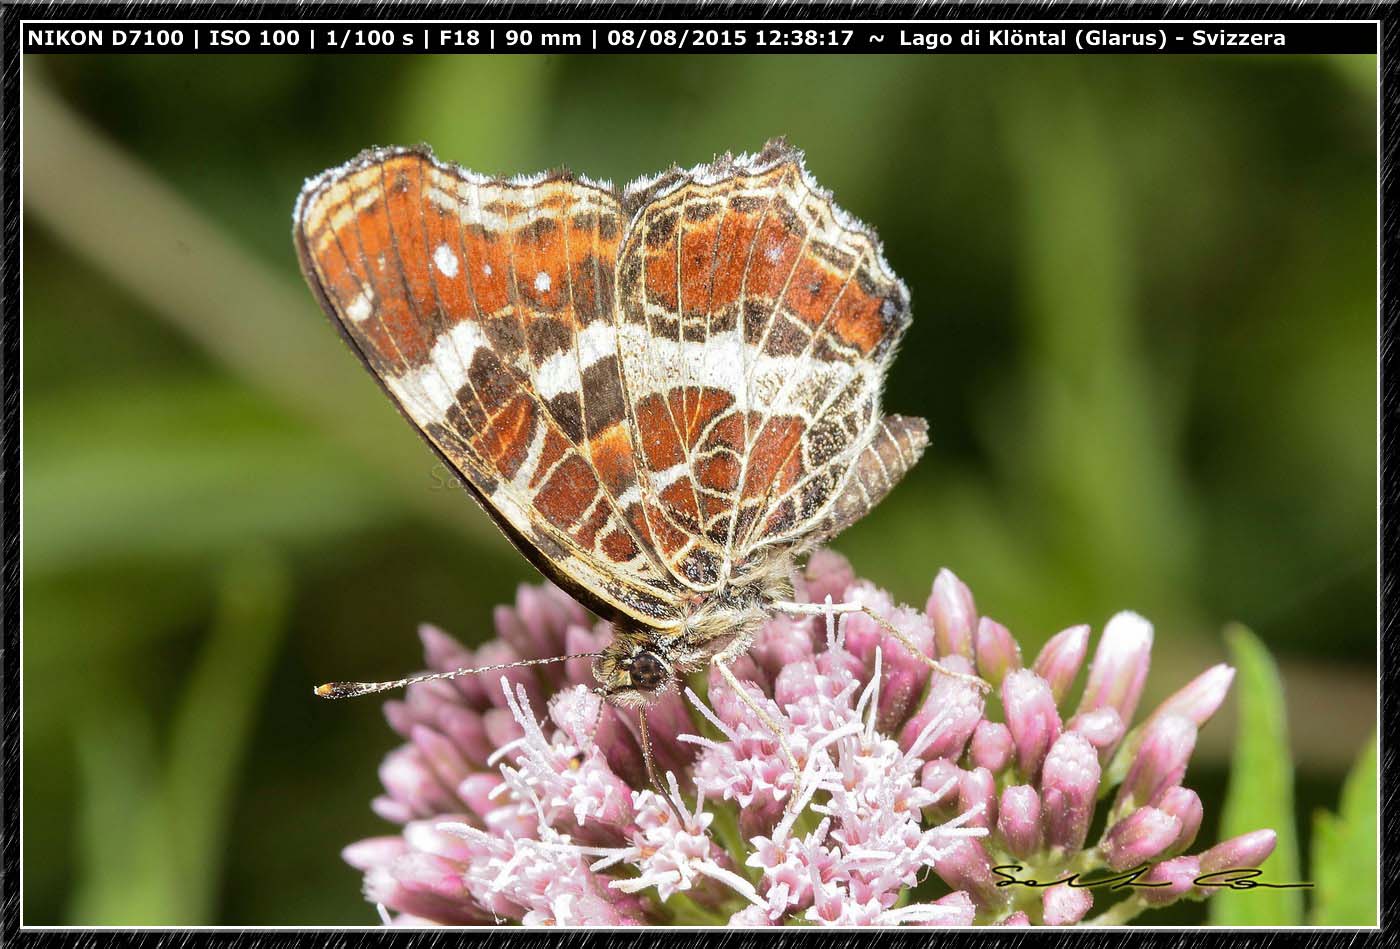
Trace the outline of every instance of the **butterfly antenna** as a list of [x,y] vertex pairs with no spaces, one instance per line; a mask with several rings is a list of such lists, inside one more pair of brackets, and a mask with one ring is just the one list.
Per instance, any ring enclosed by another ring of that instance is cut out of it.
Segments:
[[462,676],[489,672],[518,667],[553,663],[575,659],[596,657],[598,653],[587,653],[539,659],[524,660],[475,668],[461,668],[446,672],[426,673],[396,680],[380,682],[329,682],[313,689],[316,696],[328,699],[339,699],[355,697],[391,690],[430,680],[449,680]]

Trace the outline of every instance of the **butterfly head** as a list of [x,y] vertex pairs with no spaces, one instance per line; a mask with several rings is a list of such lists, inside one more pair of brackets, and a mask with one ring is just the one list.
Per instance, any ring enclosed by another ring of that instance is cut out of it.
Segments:
[[613,641],[594,659],[593,672],[603,691],[610,701],[625,707],[645,707],[667,692],[674,689],[677,681],[677,670],[670,650],[654,632],[618,628]]

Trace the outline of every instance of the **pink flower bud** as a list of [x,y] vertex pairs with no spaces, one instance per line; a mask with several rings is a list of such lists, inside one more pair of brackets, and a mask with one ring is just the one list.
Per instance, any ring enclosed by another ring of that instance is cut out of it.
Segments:
[[914,654],[893,636],[885,634],[881,641],[882,671],[884,678],[881,684],[877,714],[877,727],[884,732],[894,732],[906,719],[924,693],[931,671],[924,657],[933,655],[933,632],[924,615],[902,608],[889,612],[887,619],[918,647],[919,655]]
[[494,749],[488,741],[480,712],[457,705],[441,703],[435,711],[435,717],[440,731],[450,739],[466,760],[476,767],[485,767],[487,760]]
[[578,624],[566,628],[564,642],[564,654],[581,657],[566,661],[565,665],[566,677],[569,682],[592,687],[597,683],[592,674],[592,659],[583,654],[600,651],[604,640],[585,626]]
[[1024,785],[1007,787],[1002,793],[997,820],[998,830],[1008,852],[1017,859],[1024,859],[1039,851],[1042,845],[1041,806],[1039,797],[1031,786]]
[[1048,682],[1057,702],[1062,700],[1076,677],[1086,655],[1090,631],[1086,624],[1065,629],[1047,641],[1033,664],[1033,670]]
[[848,560],[840,554],[827,548],[822,548],[813,553],[808,561],[804,572],[806,592],[810,601],[814,603],[822,603],[829,594],[834,604],[845,601],[845,592],[856,580],[855,572]]
[[454,786],[472,770],[452,741],[437,731],[425,725],[415,725],[411,731],[411,739],[422,753],[422,759],[442,784],[448,787]]
[[1149,806],[1140,808],[1110,828],[1105,838],[1104,853],[1106,861],[1112,870],[1121,871],[1133,868],[1159,857],[1166,852],[1179,837],[1182,829],[1180,821],[1169,813]]
[[973,632],[978,617],[970,589],[950,571],[944,568],[936,576],[925,611],[933,625],[938,657],[961,655],[971,659],[973,655]]
[[[518,627],[522,634],[522,641],[516,648],[524,658],[547,658],[558,655],[559,646],[558,631],[566,628],[570,618],[558,600],[551,594],[551,589],[521,584],[517,589],[515,614]],[[536,671],[545,672],[557,671],[557,667],[546,666]]]
[[365,878],[366,895],[378,902],[393,906],[403,912],[435,919],[460,923],[476,921],[474,913],[467,912],[468,905],[458,863],[426,853],[410,852],[382,872],[371,870]]
[[472,665],[472,657],[469,651],[457,640],[434,625],[425,623],[420,625],[418,629],[419,637],[424,649],[424,654],[428,667],[436,671],[450,671]]
[[[982,718],[985,704],[983,693],[972,684],[934,672],[923,705],[907,721],[900,733],[900,747],[908,751],[931,722],[938,722],[920,754],[927,759],[942,757],[960,758],[966,743]],[[962,657],[952,656],[939,662],[952,671],[971,673],[971,662]]]
[[1047,844],[1069,850],[1078,850],[1083,846],[1092,816],[1101,772],[1095,750],[1083,737],[1073,732],[1067,732],[1058,739],[1046,757],[1041,777],[1042,812]]
[[995,825],[997,817],[996,781],[991,772],[984,768],[979,768],[962,774],[959,785],[959,812],[968,813],[980,807],[980,812],[968,820],[966,826],[977,826],[990,828]]
[[962,891],[956,891],[936,900],[931,901],[933,905],[943,908],[948,911],[928,920],[930,925],[954,926],[972,926],[975,919],[975,905],[969,895]]
[[1217,712],[1227,695],[1236,671],[1226,664],[1218,664],[1202,673],[1186,685],[1163,701],[1153,712],[1150,719],[1166,715],[1181,715],[1192,721],[1199,729]]
[[1137,614],[1125,611],[1111,618],[1104,631],[1091,666],[1088,681],[1078,711],[1085,712],[1104,707],[1113,707],[1125,723],[1132,721],[1148,672],[1154,631],[1150,623]]
[[408,851],[408,845],[401,836],[382,836],[362,840],[351,844],[342,849],[341,854],[343,860],[352,867],[363,872],[374,866],[386,866],[392,863],[395,859]]
[[1100,764],[1106,766],[1111,755],[1123,738],[1126,728],[1115,709],[1107,707],[1075,715],[1067,725],[1068,729],[1084,736],[1095,748],[1098,753]]
[[[498,639],[509,646],[521,659],[542,658],[535,654],[535,644],[531,642],[529,635],[516,610],[507,605],[499,605],[493,608],[493,625]],[[517,590],[517,597],[523,592],[523,588]]]
[[417,722],[417,718],[406,702],[392,699],[385,702],[383,709],[383,713],[391,728],[402,737],[408,738],[412,728]]
[[1177,838],[1169,849],[1168,853],[1180,853],[1189,847],[1194,842],[1203,818],[1203,805],[1198,795],[1192,790],[1178,786],[1166,789],[1152,803],[1159,809],[1177,818],[1181,825],[1181,830]]
[[434,819],[408,822],[403,829],[403,838],[410,850],[434,855],[461,863],[469,861],[476,855],[470,842],[451,829],[460,826],[457,822]]
[[[873,668],[875,650],[885,639],[887,634],[883,626],[870,616],[862,612],[844,614],[840,621],[846,649],[861,659],[867,670]],[[890,595],[867,581],[861,581],[847,591],[847,602],[861,603],[877,615],[891,622],[894,604]]]
[[475,815],[483,818],[498,806],[491,796],[491,792],[502,782],[500,775],[493,772],[482,772],[467,776],[456,788],[457,795]]
[[1007,675],[1002,684],[1001,693],[1008,727],[1016,748],[1018,769],[1023,777],[1033,781],[1038,774],[1047,751],[1060,735],[1061,723],[1050,688],[1046,682],[1030,670],[1017,670]]
[[1277,833],[1270,829],[1262,829],[1232,838],[1210,848],[1200,855],[1200,867],[1202,875],[1233,869],[1257,868],[1271,855],[1277,843]]
[[417,816],[415,808],[386,794],[377,796],[371,800],[371,811],[386,822],[403,824]]
[[940,758],[924,764],[921,775],[921,786],[934,794],[934,799],[930,801],[930,806],[942,806],[957,800],[962,772],[951,760]]
[[1060,884],[1045,889],[1042,898],[1044,924],[1050,926],[1068,926],[1078,924],[1093,906],[1092,890],[1086,888],[1072,887],[1067,884]]
[[992,862],[988,853],[981,841],[975,838],[959,837],[948,842],[942,849],[942,854],[935,859],[934,868],[938,876],[953,890],[965,890],[979,906],[984,908],[1001,905],[1006,899],[1005,894],[997,889],[991,870]]
[[[792,664],[812,660],[814,652],[812,631],[817,620],[811,617],[791,617],[780,615],[770,619],[766,630],[769,634],[756,641],[750,652],[771,682],[785,669]],[[824,642],[824,626],[822,633]]]
[[1181,856],[1155,864],[1148,872],[1138,879],[1138,883],[1169,884],[1165,886],[1145,887],[1133,891],[1144,901],[1155,906],[1168,905],[1193,892],[1194,881],[1200,873],[1199,858],[1192,856]]
[[979,675],[994,687],[998,687],[1008,672],[1021,668],[1022,664],[1019,646],[1006,627],[983,616],[978,623],[976,635],[976,662]]
[[380,779],[391,798],[409,807],[412,812],[419,814],[441,813],[452,809],[453,803],[427,762],[422,751],[415,745],[406,745],[392,751],[386,756],[378,771]]
[[494,748],[499,748],[522,736],[524,731],[508,710],[501,708],[491,708],[482,713],[482,722],[488,739]]
[[997,925],[1009,927],[1029,927],[1032,925],[1028,914],[1023,911],[1018,911],[1008,916]]
[[970,750],[971,762],[974,767],[985,768],[994,773],[999,773],[1008,766],[1015,748],[1010,730],[1002,723],[983,720],[976,727],[972,736]]
[[1195,746],[1197,731],[1196,727],[1189,719],[1176,715],[1167,715],[1151,720],[1147,725],[1136,754],[1115,800],[1115,813],[1120,813],[1149,801],[1168,788],[1180,784]]

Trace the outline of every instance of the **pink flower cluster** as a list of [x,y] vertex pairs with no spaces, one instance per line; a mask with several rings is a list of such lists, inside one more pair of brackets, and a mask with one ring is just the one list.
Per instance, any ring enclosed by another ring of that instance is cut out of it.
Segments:
[[[1207,671],[1128,731],[1147,673],[1152,627],[1132,613],[1113,617],[1100,640],[1081,701],[1067,720],[1059,712],[1087,654],[1089,630],[1078,626],[1055,636],[1029,668],[1007,629],[977,615],[970,592],[946,569],[938,575],[925,611],[898,606],[835,553],[814,554],[799,582],[799,599],[866,604],[947,668],[980,676],[996,688],[1004,716],[990,716],[987,697],[968,681],[937,674],[865,614],[770,619],[734,672],[784,734],[801,772],[795,774],[773,733],[716,673],[702,696],[687,687],[647,711],[653,754],[668,786],[661,792],[647,784],[636,717],[598,699],[587,660],[504,670],[504,674],[419,683],[385,707],[388,721],[407,741],[384,760],[375,812],[403,828],[347,847],[344,859],[363,872],[366,897],[395,925],[480,924],[518,920],[527,925],[872,925],[1071,924],[1086,920],[1097,891],[1060,885],[1044,889],[1003,885],[1014,863],[1016,878],[1042,880],[1151,866],[1141,879],[1164,884],[1119,901],[1090,922],[1120,922],[1149,907],[1209,894],[1196,880],[1212,870],[1257,866],[1273,848],[1273,832],[1261,831],[1185,857],[1202,819],[1201,800],[1181,784],[1198,730],[1222,703],[1234,673],[1223,665]],[[521,587],[515,608],[497,608],[496,638],[473,652],[430,626],[421,631],[430,668],[441,670],[596,651],[611,635],[557,588]],[[1105,833],[1091,844],[1087,836],[1099,801],[1114,786]]]

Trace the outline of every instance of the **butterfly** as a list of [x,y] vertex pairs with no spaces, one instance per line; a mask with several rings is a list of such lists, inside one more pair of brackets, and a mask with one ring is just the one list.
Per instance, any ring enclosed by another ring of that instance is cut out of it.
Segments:
[[[722,155],[711,163],[639,179],[623,189],[565,171],[502,180],[438,161],[427,147],[375,148],[306,182],[294,211],[294,239],[306,280],[326,313],[395,404],[522,554],[550,579],[614,626],[614,639],[592,661],[600,692],[613,704],[641,709],[688,674],[714,666],[767,723],[729,668],[772,612],[813,613],[825,607],[793,601],[792,572],[800,558],[862,517],[905,475],[928,445],[924,420],[881,413],[882,383],[910,319],[909,292],[886,262],[874,233],[838,208],[805,169],[801,152],[776,139],[754,155]],[[476,669],[381,683],[330,683],[316,693],[337,698]]]

